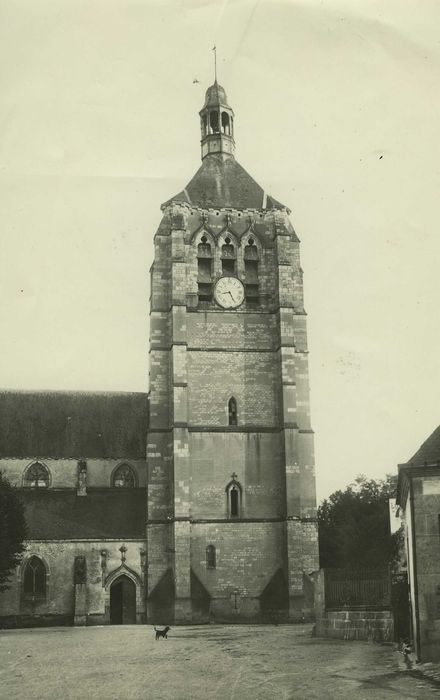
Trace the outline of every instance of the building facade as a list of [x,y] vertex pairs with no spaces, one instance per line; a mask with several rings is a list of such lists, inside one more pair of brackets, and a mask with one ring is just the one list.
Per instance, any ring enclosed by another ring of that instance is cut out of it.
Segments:
[[439,556],[440,538],[440,427],[433,432],[416,453],[407,463],[399,465],[397,499],[403,523],[407,558],[410,610],[412,634],[414,649],[418,659],[423,662],[440,660],[440,560]]
[[[70,588],[69,617],[80,623],[124,621],[167,622],[301,619],[312,614],[310,574],[318,568],[318,555],[313,441],[309,402],[307,334],[298,238],[289,220],[289,210],[266,193],[235,160],[234,115],[223,88],[216,82],[208,89],[200,116],[202,165],[186,187],[162,206],[163,217],[155,236],[155,251],[151,274],[150,325],[150,388],[148,397],[131,394],[133,405],[144,405],[145,421],[142,427],[142,409],[132,412],[135,425],[119,424],[117,414],[102,408],[99,417],[120,438],[107,468],[101,462],[110,450],[71,450],[77,478],[69,477],[70,499],[84,504],[96,488],[106,488],[110,511],[121,513],[109,527],[101,518],[101,534],[84,547],[63,536],[53,544],[53,558],[60,558],[58,580]],[[37,475],[24,476],[21,485],[29,502],[41,491],[47,499],[61,472],[59,447],[51,478],[39,488]],[[7,597],[19,615],[27,564],[25,560]],[[130,513],[131,527],[123,520],[131,499],[145,505],[141,514],[136,508]],[[56,588],[47,558],[40,556],[53,592]],[[11,473],[13,457],[5,455],[6,474]],[[33,540],[29,544],[29,557],[39,556]],[[56,450],[47,445],[46,454],[54,456]],[[75,514],[69,534],[75,535]],[[45,461],[37,458],[25,469]],[[108,405],[119,400],[108,396]],[[40,566],[35,558],[29,566]]]

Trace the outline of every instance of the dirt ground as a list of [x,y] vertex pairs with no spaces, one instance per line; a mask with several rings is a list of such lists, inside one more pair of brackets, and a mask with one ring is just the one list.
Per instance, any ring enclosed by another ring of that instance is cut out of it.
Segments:
[[56,628],[0,631],[0,698],[10,700],[46,699],[53,700],[83,699],[92,700],[248,700],[337,698],[341,700],[418,699],[440,697],[440,683],[404,669],[403,656],[390,647],[370,643],[312,639],[310,626],[211,626],[175,627],[170,631],[168,639],[156,642],[152,626],[117,626],[82,628]]

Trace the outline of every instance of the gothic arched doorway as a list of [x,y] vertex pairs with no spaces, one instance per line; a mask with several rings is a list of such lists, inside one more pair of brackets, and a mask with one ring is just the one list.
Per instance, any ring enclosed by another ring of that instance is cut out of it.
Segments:
[[127,575],[121,575],[111,584],[110,591],[110,624],[136,624],[136,585]]

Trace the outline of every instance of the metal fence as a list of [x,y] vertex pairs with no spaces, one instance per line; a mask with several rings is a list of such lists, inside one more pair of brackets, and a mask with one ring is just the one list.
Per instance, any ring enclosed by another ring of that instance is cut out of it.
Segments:
[[391,589],[390,574],[388,569],[367,570],[351,569],[325,569],[325,609],[338,609],[342,607],[380,609],[391,607]]

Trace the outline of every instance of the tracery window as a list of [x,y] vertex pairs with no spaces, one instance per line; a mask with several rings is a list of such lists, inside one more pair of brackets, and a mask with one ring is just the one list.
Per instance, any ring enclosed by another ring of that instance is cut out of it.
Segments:
[[35,488],[48,488],[50,480],[49,473],[48,469],[42,464],[38,462],[34,462],[27,470],[24,477],[24,481],[23,485],[26,487]]
[[216,567],[216,549],[214,545],[208,545],[206,548],[206,568],[209,569],[215,569]]
[[42,598],[46,597],[46,569],[44,564],[40,558],[36,556],[33,556],[26,562],[23,577],[23,591],[26,596],[30,596]]
[[113,479],[112,483],[113,487],[130,488],[134,488],[136,485],[136,479],[135,474],[132,468],[128,464],[123,464],[118,467],[115,471],[113,475]]

